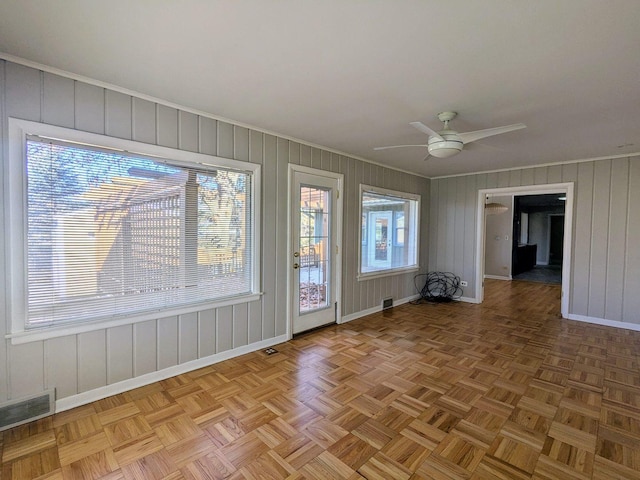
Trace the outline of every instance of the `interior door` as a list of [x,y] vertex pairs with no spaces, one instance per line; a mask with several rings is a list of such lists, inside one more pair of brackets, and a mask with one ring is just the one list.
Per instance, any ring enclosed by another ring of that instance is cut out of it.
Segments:
[[294,170],[292,174],[291,210],[291,265],[292,269],[291,294],[292,330],[294,334],[332,323],[337,322],[338,281],[336,263],[338,240],[337,212],[339,189],[339,180],[324,175]]
[[391,244],[392,236],[392,211],[375,211],[370,213],[369,218],[369,236],[367,244],[369,259],[369,265],[378,268],[390,268],[392,261],[392,248]]

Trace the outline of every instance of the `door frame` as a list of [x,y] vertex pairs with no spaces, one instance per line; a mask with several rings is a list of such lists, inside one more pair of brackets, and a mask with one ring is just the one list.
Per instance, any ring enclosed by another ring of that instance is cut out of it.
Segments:
[[293,272],[293,235],[292,228],[293,202],[292,193],[294,174],[298,172],[329,178],[336,181],[338,188],[336,204],[333,208],[333,214],[335,226],[334,266],[335,278],[335,295],[334,304],[336,320],[336,324],[342,323],[341,309],[342,303],[342,247],[344,180],[344,174],[342,174],[289,163],[288,170],[287,209],[287,273],[286,314],[287,318],[286,335],[289,340],[293,337],[293,327],[292,294],[294,277]]
[[485,241],[485,223],[484,200],[487,195],[519,195],[561,194],[566,196],[565,207],[562,273],[561,313],[564,318],[568,318],[570,302],[573,230],[574,182],[532,185],[513,187],[478,189],[477,204],[476,257],[475,299],[477,303],[482,303],[484,296]]

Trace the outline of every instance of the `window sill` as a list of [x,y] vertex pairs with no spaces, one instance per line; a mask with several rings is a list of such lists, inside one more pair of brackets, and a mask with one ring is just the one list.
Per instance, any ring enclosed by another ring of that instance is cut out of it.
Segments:
[[10,339],[12,345],[17,345],[46,340],[53,338],[100,330],[173,316],[180,315],[256,301],[264,294],[260,292],[240,297],[231,298],[216,302],[204,303],[181,308],[148,312],[142,314],[107,320],[100,320],[75,324],[68,324],[56,326],[34,328],[29,330],[14,332],[5,336],[6,339]]
[[415,265],[414,266],[399,268],[384,270],[370,272],[364,273],[360,273],[356,276],[358,281],[363,281],[397,275],[415,272],[419,271],[419,266]]

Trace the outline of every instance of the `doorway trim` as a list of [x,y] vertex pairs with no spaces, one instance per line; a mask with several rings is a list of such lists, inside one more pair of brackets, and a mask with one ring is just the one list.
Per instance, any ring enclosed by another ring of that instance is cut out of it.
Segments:
[[293,272],[293,263],[292,221],[293,207],[292,188],[294,180],[294,173],[299,172],[329,178],[336,181],[338,193],[334,213],[336,233],[335,238],[335,263],[334,267],[335,273],[335,312],[336,324],[342,323],[341,311],[342,303],[342,276],[343,208],[344,186],[344,175],[332,172],[294,164],[289,164],[288,169],[287,200],[287,271],[286,314],[287,318],[286,335],[288,339],[293,338],[293,327],[292,294],[294,277]]
[[566,196],[565,207],[562,273],[561,313],[564,318],[568,318],[571,287],[571,272],[573,232],[574,182],[563,183],[482,189],[478,190],[477,205],[476,260],[475,299],[476,303],[482,303],[484,296],[485,243],[485,232],[486,228],[484,207],[486,195],[519,195],[562,194]]

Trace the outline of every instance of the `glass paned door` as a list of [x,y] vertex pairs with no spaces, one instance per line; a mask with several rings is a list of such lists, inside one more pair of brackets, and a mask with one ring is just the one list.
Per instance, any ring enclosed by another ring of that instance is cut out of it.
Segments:
[[391,234],[392,212],[388,211],[370,212],[369,226],[370,224],[368,245],[370,250],[369,255],[371,265],[380,268],[390,268],[392,259]]
[[336,321],[336,278],[335,269],[336,247],[336,230],[334,209],[337,197],[337,179],[304,172],[293,171],[291,217],[292,234],[291,240],[292,250],[292,301],[291,306],[294,334]]

